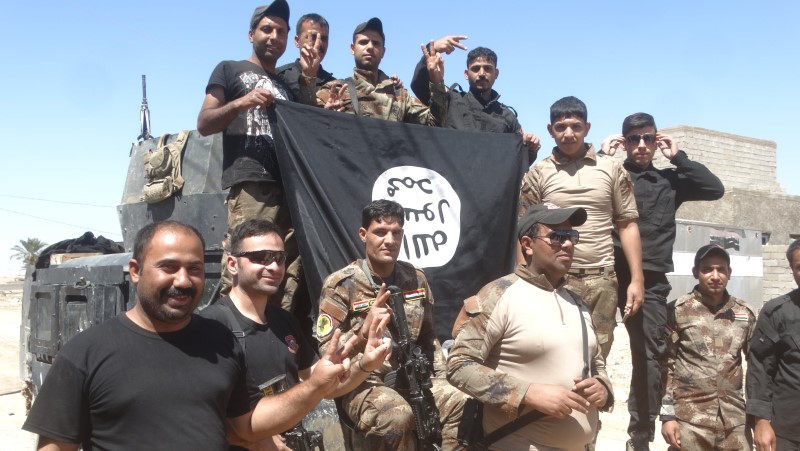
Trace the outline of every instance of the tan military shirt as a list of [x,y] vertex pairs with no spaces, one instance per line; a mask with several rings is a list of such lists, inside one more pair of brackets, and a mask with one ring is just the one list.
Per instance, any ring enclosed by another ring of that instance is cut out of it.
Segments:
[[[553,288],[545,277],[531,273],[524,265],[519,265],[514,273],[487,284],[476,296],[481,312],[466,323],[456,339],[448,359],[448,378],[453,385],[484,403],[484,427],[487,434],[530,410],[521,403],[531,383],[560,385],[568,389],[574,387],[574,379],[583,377],[584,359],[581,315],[587,328],[591,374],[605,385],[609,394],[607,407],[613,405],[613,390],[605,371],[605,363],[598,346],[588,309],[584,303],[562,285]],[[567,419],[559,420],[553,417],[544,417],[499,440],[491,449],[506,450],[528,449],[531,444],[563,449],[580,449],[592,440],[597,429],[598,409],[590,406],[588,414],[573,411]]]
[[[327,277],[323,284],[319,307],[319,315],[316,328],[316,334],[320,342],[320,352],[324,354],[334,330],[337,326],[343,330],[340,343],[344,343],[361,328],[371,305],[375,299],[377,294],[362,267],[362,260],[360,259]],[[434,299],[423,271],[406,262],[397,261],[394,285],[400,288],[405,299],[405,310],[410,336],[422,349],[432,363],[435,377],[445,377],[446,365],[440,344],[435,335],[432,316]],[[382,384],[382,377],[397,366],[393,358],[370,376],[369,382]],[[354,350],[351,358],[360,357],[364,349],[363,340],[358,348]],[[393,328],[387,328],[383,335],[397,341],[397,335],[392,332]],[[379,276],[373,274],[373,281],[379,285],[383,282]]]
[[551,156],[537,163],[524,176],[520,194],[519,217],[523,215],[531,205],[543,202],[550,202],[561,207],[584,207],[587,212],[587,220],[583,225],[575,228],[580,231],[580,242],[575,248],[572,267],[576,269],[609,266],[614,265],[614,253],[611,232],[617,221],[636,219],[638,215],[631,179],[628,173],[621,164],[611,157],[597,154],[591,144],[587,144],[586,156],[573,161],[566,157],[555,147]]
[[725,429],[745,424],[745,403],[742,391],[742,359],[748,350],[748,342],[754,331],[756,318],[753,312],[746,302],[731,296],[717,309],[709,307],[701,294],[696,290],[668,304],[667,315],[667,327],[670,335],[667,339],[667,352],[665,356],[665,392],[662,402],[661,417],[673,417],[695,425],[713,428],[719,426],[717,416],[721,414]]
[[[431,97],[430,108],[414,97],[405,88],[395,89],[392,81],[383,71],[378,71],[377,75],[373,72],[358,69],[354,69],[353,79],[356,83],[355,88],[357,93],[358,115],[393,121],[433,126],[444,126],[447,110],[447,103],[445,99],[445,88],[443,83],[435,84],[430,82]],[[331,90],[338,92],[346,80],[335,80],[324,85],[317,91],[317,105],[324,106],[327,102],[331,94]],[[345,112],[354,113],[354,106],[349,89],[345,89],[341,99],[345,108]]]

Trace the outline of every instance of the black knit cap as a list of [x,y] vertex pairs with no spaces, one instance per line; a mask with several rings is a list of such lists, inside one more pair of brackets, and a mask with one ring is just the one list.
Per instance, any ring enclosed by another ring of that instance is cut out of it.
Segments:
[[289,5],[286,0],[276,0],[267,5],[260,6],[255,9],[250,22],[250,30],[254,30],[263,17],[270,16],[278,17],[284,20],[288,27],[290,15]]
[[353,33],[353,39],[358,34],[366,30],[372,30],[377,32],[381,37],[385,45],[385,37],[381,20],[376,17],[373,17],[367,21],[360,24],[356,27]]
[[518,238],[522,238],[534,224],[538,223],[548,225],[557,225],[569,220],[572,227],[583,225],[587,218],[587,212],[583,207],[561,208],[551,203],[541,203],[530,207],[518,222]]

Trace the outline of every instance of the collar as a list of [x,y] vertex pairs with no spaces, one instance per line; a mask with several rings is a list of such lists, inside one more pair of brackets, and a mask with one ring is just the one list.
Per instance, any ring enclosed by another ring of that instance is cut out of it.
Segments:
[[365,70],[365,69],[354,68],[354,78],[358,80],[363,80],[371,84],[376,86],[389,79],[389,78],[384,72],[380,70],[376,71]]
[[623,164],[624,168],[630,172],[636,173],[640,173],[652,171],[655,171],[656,169],[651,161],[647,168],[642,168],[629,160],[626,159]]
[[499,102],[500,95],[492,88],[490,95],[490,100],[484,101],[482,97],[478,93],[473,92],[470,88],[469,93],[485,108]]
[[565,282],[565,277],[561,278],[558,283],[557,286],[553,287],[544,275],[534,273],[523,263],[519,263],[515,269],[515,274],[523,280],[543,290],[552,292],[564,286]]
[[551,158],[556,164],[560,165],[564,165],[572,163],[579,160],[583,160],[588,159],[593,161],[597,160],[596,152],[592,144],[584,144],[586,150],[583,156],[577,159],[573,160],[564,155],[558,148],[556,145],[553,149]]
[[726,290],[723,295],[723,302],[717,305],[713,305],[713,301],[704,295],[699,291],[699,285],[695,285],[692,293],[694,297],[694,299],[701,303],[707,307],[714,313],[716,313],[725,308],[727,308],[729,303],[731,302],[732,298]]

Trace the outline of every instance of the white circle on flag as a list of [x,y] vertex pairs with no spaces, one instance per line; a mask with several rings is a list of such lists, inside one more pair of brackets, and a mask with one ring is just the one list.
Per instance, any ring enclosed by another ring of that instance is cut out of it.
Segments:
[[439,267],[448,263],[454,255],[459,242],[461,228],[460,223],[461,201],[449,182],[439,173],[430,169],[414,166],[399,166],[387,170],[378,177],[373,186],[372,195],[373,200],[385,199],[394,201],[402,205],[405,211],[404,237],[399,258],[422,268]]

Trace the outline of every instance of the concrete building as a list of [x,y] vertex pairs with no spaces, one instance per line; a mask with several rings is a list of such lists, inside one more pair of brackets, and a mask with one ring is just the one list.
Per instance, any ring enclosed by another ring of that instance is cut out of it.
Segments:
[[[761,292],[762,303],[796,288],[785,257],[786,248],[795,239],[800,238],[800,196],[788,195],[778,182],[776,173],[777,165],[775,142],[688,126],[675,126],[658,130],[672,136],[692,160],[702,162],[721,179],[726,189],[726,195],[716,202],[687,202],[677,212],[677,219],[707,223],[729,230],[739,229],[743,233],[760,234],[763,282]],[[658,151],[653,163],[657,167],[666,167],[670,164]],[[736,277],[736,266],[732,263]],[[672,296],[678,294],[673,290]]]

